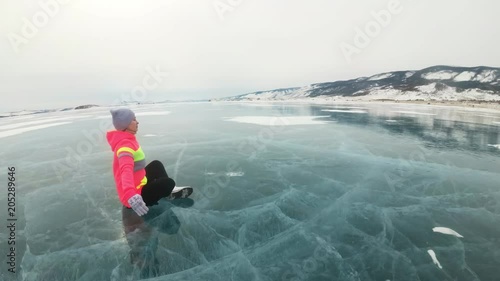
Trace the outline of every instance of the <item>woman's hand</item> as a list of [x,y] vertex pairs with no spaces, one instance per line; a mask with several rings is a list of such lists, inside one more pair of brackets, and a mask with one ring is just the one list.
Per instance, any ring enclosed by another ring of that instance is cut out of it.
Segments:
[[137,194],[136,194],[129,199],[128,202],[132,209],[140,216],[145,215],[148,211],[149,210],[145,203],[144,202],[141,195]]

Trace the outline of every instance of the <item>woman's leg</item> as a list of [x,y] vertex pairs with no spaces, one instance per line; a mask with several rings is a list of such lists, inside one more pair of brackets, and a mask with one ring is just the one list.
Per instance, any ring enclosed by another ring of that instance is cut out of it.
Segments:
[[169,178],[163,164],[159,160],[154,160],[145,167],[146,172],[146,176],[148,180],[147,184],[143,188],[141,194],[143,199],[147,206],[156,205],[158,201],[162,198],[169,196],[176,184],[173,179]]
[[151,162],[145,167],[147,179],[152,181],[163,177],[168,177],[168,175],[165,169],[163,164],[159,161],[155,160]]
[[143,188],[141,192],[142,197],[147,206],[156,205],[159,200],[166,197],[170,195],[176,184],[174,180],[170,178],[166,177],[162,177],[150,182],[148,177],[148,182]]

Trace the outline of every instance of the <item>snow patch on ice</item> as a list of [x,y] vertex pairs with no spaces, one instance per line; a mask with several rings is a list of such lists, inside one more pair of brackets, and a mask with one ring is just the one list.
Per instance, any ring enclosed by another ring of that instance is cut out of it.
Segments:
[[444,234],[451,235],[461,238],[463,238],[464,237],[455,231],[449,228],[443,227],[434,227],[433,230],[435,232]]
[[[240,177],[245,175],[245,173],[241,171],[237,171],[239,172],[229,172],[225,173],[225,176],[230,177]],[[204,175],[211,176],[215,175],[218,173],[212,172],[205,172]]]
[[22,122],[12,124],[8,125],[0,126],[0,130],[4,130],[17,128],[31,125],[47,123],[57,121],[65,121],[73,119],[83,118],[87,118],[89,116],[69,116],[71,117],[57,118],[48,118],[34,121]]
[[432,259],[434,264],[436,264],[441,270],[442,268],[442,267],[436,256],[435,252],[432,250],[428,250],[428,254],[430,255]]
[[46,124],[42,125],[29,127],[21,128],[10,130],[0,132],[0,138],[16,135],[27,132],[31,131],[36,130],[47,128],[55,126],[61,126],[59,125],[69,124],[73,122],[60,122],[58,123]]
[[332,121],[320,121],[315,119],[329,117],[331,116],[278,116],[280,117],[274,116],[240,116],[236,117],[225,119],[226,121],[230,121],[242,123],[247,123],[268,126],[279,126],[302,125],[311,125],[326,124]]
[[488,144],[488,146],[494,147],[498,149],[500,149],[500,144]]
[[160,112],[139,112],[134,115],[139,116],[148,116],[163,115],[167,115],[171,113],[170,111],[162,111]]
[[229,172],[225,174],[227,175],[225,176],[232,177],[239,177],[244,176],[244,172]]
[[152,134],[148,134],[144,135],[144,137],[155,137],[158,135]]

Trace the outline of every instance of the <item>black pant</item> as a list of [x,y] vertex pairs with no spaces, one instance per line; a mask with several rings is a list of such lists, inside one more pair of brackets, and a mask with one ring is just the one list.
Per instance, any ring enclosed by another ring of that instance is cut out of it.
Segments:
[[156,205],[160,199],[169,196],[176,184],[174,180],[168,177],[168,175],[162,163],[158,160],[154,160],[145,167],[147,180],[147,184],[142,188],[141,194],[143,199],[147,206]]

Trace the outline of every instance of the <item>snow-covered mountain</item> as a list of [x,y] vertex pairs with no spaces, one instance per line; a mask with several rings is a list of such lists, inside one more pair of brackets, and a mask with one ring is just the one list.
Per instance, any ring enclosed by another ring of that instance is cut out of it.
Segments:
[[440,101],[500,101],[500,68],[484,67],[468,67],[435,66],[416,71],[400,71],[377,74],[370,77],[363,77],[351,80],[312,84],[304,87],[279,89],[252,93],[221,99],[228,101],[257,100],[276,100],[307,99],[311,98],[333,100],[362,100],[366,101],[373,100],[386,100],[413,101],[418,100],[429,101],[433,100]]

